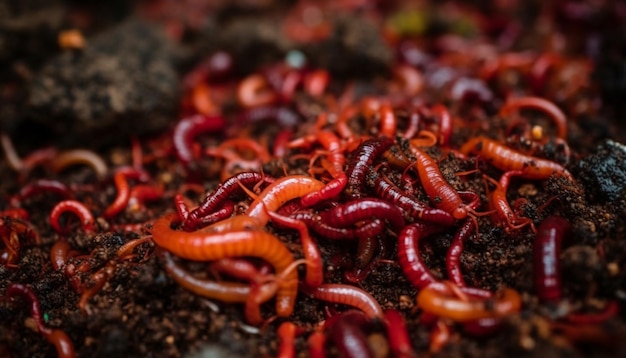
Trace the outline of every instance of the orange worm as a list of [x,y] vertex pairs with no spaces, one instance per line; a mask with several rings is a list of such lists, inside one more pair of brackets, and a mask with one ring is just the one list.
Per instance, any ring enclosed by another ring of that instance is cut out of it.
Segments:
[[[177,218],[177,213],[170,213],[160,218],[155,222],[152,233],[155,243],[178,256],[186,259],[200,261],[209,261],[227,257],[249,256],[262,258],[271,264],[275,269],[277,276],[284,272],[294,260],[292,254],[280,240],[272,234],[262,231],[240,231],[217,233],[211,233],[204,230],[189,232],[178,231],[172,228],[172,224]],[[297,289],[297,271],[286,273],[284,284],[277,291],[276,309],[279,316],[289,316],[293,311]]]
[[460,148],[460,152],[466,155],[475,154],[488,160],[492,165],[501,170],[506,171],[522,171],[520,177],[533,180],[542,180],[547,179],[554,174],[566,176],[565,177],[573,182],[573,176],[562,166],[554,162],[547,160],[523,154],[513,150],[491,139],[482,136],[473,138],[468,141]]

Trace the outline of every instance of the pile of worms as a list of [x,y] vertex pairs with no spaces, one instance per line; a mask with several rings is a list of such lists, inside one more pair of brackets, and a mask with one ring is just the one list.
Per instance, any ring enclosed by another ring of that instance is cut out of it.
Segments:
[[[93,313],[92,302],[112,289],[118,275],[133,285],[132,271],[154,261],[167,280],[218,307],[236,307],[242,326],[277,338],[269,354],[289,358],[304,352],[312,357],[408,357],[445,352],[461,340],[487,340],[509,331],[521,351],[531,352],[538,343],[548,341],[566,351],[589,345],[611,352],[619,349],[620,315],[624,300],[606,290],[579,297],[562,276],[562,252],[577,236],[572,223],[584,214],[571,208],[576,200],[585,206],[584,189],[573,167],[579,157],[568,141],[576,119],[595,107],[572,104],[594,101],[589,82],[592,64],[557,52],[516,52],[458,37],[442,40],[437,56],[423,57],[416,42],[400,38],[389,39],[397,53],[389,76],[363,90],[361,82],[335,78],[327,69],[289,62],[288,57],[245,76],[232,75],[232,55],[218,50],[185,76],[180,113],[167,132],[129,140],[122,154],[104,156],[86,148],[62,149],[51,146],[19,154],[9,134],[0,134],[0,145],[20,187],[8,195],[0,212],[0,263],[5,281],[1,286],[2,306],[30,319],[30,330],[41,336],[60,357],[74,357],[84,340],[76,329],[66,331],[63,316],[45,320],[40,299],[56,288],[30,285],[18,271],[25,269],[24,257],[35,248],[46,248],[37,271],[68,291],[64,300],[88,317]],[[385,284],[400,288],[396,296],[372,288],[383,284],[375,278],[383,272],[393,272],[396,281]],[[607,280],[617,284],[625,269],[609,265]],[[24,331],[24,319],[10,323],[3,317],[3,325]],[[561,76],[576,77],[559,87]],[[103,246],[112,234],[120,240]],[[482,51],[460,50],[481,47]]]

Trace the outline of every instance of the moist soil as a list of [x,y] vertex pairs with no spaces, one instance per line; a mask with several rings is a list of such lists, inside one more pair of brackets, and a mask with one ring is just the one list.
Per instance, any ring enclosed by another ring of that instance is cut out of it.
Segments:
[[[113,106],[90,81],[101,80],[98,69],[83,73],[75,92],[94,94],[83,99],[99,112],[82,113],[78,95],[62,91],[52,80],[59,71],[67,82],[93,63],[77,56],[77,50],[59,49],[41,34],[39,13],[53,3],[33,2],[33,10],[6,7],[21,23],[2,26],[6,36],[17,30],[25,38],[33,39],[27,49],[1,59],[14,67],[2,75],[3,96],[8,108],[2,125],[22,157],[49,145],[60,150],[83,148],[97,152],[109,166],[109,174],[99,178],[89,166],[74,165],[56,173],[45,163],[21,174],[4,161],[0,162],[2,210],[15,207],[13,199],[23,187],[40,179],[55,179],[71,188],[74,199],[87,204],[97,219],[95,233],[85,232],[71,215],[62,216],[61,223],[72,228],[67,234],[58,234],[49,223],[50,212],[63,197],[46,191],[19,201],[18,206],[25,210],[40,243],[22,234],[16,263],[0,265],[0,297],[14,282],[29,286],[39,299],[45,325],[63,330],[72,341],[78,357],[155,357],[276,356],[278,348],[277,328],[286,318],[275,318],[273,300],[261,305],[266,322],[259,327],[247,325],[242,304],[229,304],[199,296],[181,287],[167,275],[158,247],[151,240],[136,247],[131,256],[120,259],[115,252],[127,242],[150,235],[153,220],[175,210],[174,195],[184,193],[195,206],[220,183],[221,160],[198,155],[195,174],[184,167],[172,150],[172,130],[183,111],[170,102],[179,94],[185,96],[183,76],[201,59],[221,48],[230,52],[238,65],[231,78],[240,79],[298,47],[316,65],[330,70],[332,81],[328,91],[338,97],[351,82],[356,96],[385,92],[379,77],[388,78],[394,61],[391,47],[383,43],[379,28],[369,24],[366,11],[352,9],[336,20],[335,30],[326,40],[309,46],[280,35],[272,24],[299,5],[291,2],[236,2],[237,6],[216,3],[207,8],[191,2],[177,11],[176,3],[143,1],[129,7],[116,1],[106,10],[77,1],[53,2],[62,14],[51,26],[55,31],[82,24],[87,40],[104,45],[122,31],[147,33],[142,26],[127,25],[140,15],[170,32],[162,38],[173,46],[145,46],[132,53],[132,39],[119,46],[89,48],[89,56],[120,56],[111,71],[131,66],[124,92],[152,91],[168,99],[151,105],[143,93],[125,101],[123,108]],[[606,68],[595,74],[597,87],[576,97],[580,100],[607,98],[599,111],[570,116],[568,142],[572,154],[567,157],[561,144],[550,141],[534,154],[562,164],[574,175],[574,183],[559,175],[540,181],[515,180],[507,192],[509,203],[518,203],[518,211],[536,224],[554,214],[565,218],[572,224],[559,255],[563,292],[561,301],[547,304],[538,300],[533,283],[533,232],[527,227],[510,232],[493,224],[489,216],[477,216],[479,234],[466,242],[460,263],[467,285],[493,291],[507,286],[518,291],[523,299],[520,313],[506,317],[495,332],[476,337],[450,322],[452,334],[442,348],[432,351],[431,338],[432,325],[425,324],[415,299],[417,293],[397,262],[396,232],[386,229],[379,237],[382,248],[376,251],[371,273],[352,283],[370,293],[384,309],[397,309],[405,317],[411,344],[418,356],[473,357],[626,357],[626,152],[623,131],[619,131],[623,104],[612,99],[623,89],[616,80],[603,87],[603,78],[612,77]],[[37,330],[27,304],[19,299],[0,299],[0,356],[19,357],[55,356],[56,350]],[[131,140],[141,143],[144,167],[153,182],[163,185],[163,195],[139,207],[129,207],[111,220],[101,216],[117,194],[111,169],[132,164]],[[459,156],[444,148],[432,147],[427,151],[437,162],[445,179],[457,190],[475,191],[487,203],[489,189],[481,173],[497,179],[501,172],[483,161]],[[485,135],[505,141],[505,126],[497,113],[497,97],[482,115],[470,111],[469,106],[450,104],[463,120],[456,123],[449,148],[458,148],[472,136]],[[299,292],[294,312],[288,319],[305,331],[295,341],[296,356],[307,356],[307,336],[332,312],[346,310],[347,306],[327,304]],[[325,265],[325,282],[340,283],[358,271],[355,262],[356,243],[317,238]],[[437,278],[446,278],[445,257],[458,225],[422,241],[420,249],[423,260]],[[193,139],[202,148],[216,146],[224,136],[243,133],[266,143],[279,132],[274,122],[249,122],[219,135],[205,134]],[[274,177],[308,173],[310,151],[295,149],[264,164],[263,172]],[[324,103],[308,95],[296,95],[290,108],[300,116],[294,137],[307,133]],[[588,330],[562,329],[568,312],[596,314],[614,302],[621,310]],[[85,269],[72,275],[54,269],[50,251],[58,240],[66,240],[76,253],[72,263]],[[375,322],[367,339],[381,358],[390,354],[383,323]],[[72,282],[91,288],[104,267],[113,268],[103,286],[79,309],[80,294]],[[270,223],[266,229],[279,236],[298,259],[303,255],[296,233]],[[451,28],[441,18],[423,32],[424,39],[438,38]],[[233,99],[223,102],[224,113],[231,125],[236,126],[238,107]],[[192,273],[207,276],[207,263],[177,261]],[[372,134],[366,120],[358,118],[350,123],[356,133]],[[402,172],[388,167],[386,176],[400,184]],[[599,58],[598,63],[626,63],[623,57]],[[235,208],[242,213],[252,199],[241,197]],[[340,356],[334,343],[326,346],[327,356]],[[201,185],[204,193],[183,189],[190,183]],[[533,119],[548,129],[552,124],[539,115]],[[489,86],[512,86],[509,77]],[[414,196],[429,201],[419,184]],[[391,14],[391,9],[379,4],[378,14]],[[509,141],[510,146],[523,149],[524,141]],[[1,219],[6,229],[12,219],[7,215]],[[72,96],[72,102],[62,102],[62,93]],[[625,48],[612,38],[604,43]],[[47,130],[45,135],[34,133],[33,128]],[[595,34],[606,35],[601,28],[594,28]],[[263,49],[263,57],[249,54]],[[152,74],[136,74],[143,67]],[[129,229],[119,229],[126,224],[138,224]],[[519,14],[536,11],[532,6]],[[113,86],[123,82],[116,76]],[[181,78],[171,78],[175,70]],[[347,161],[357,160],[348,153]]]

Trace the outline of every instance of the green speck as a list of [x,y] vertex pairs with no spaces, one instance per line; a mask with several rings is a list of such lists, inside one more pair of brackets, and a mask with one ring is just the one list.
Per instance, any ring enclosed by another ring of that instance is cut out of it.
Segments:
[[43,316],[44,323],[45,322],[47,323],[49,319],[49,317],[48,313],[44,313]]

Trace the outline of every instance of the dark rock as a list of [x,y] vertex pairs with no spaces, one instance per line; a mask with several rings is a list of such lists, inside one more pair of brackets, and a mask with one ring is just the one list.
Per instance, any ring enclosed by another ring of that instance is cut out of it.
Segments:
[[356,16],[343,15],[335,21],[332,35],[320,44],[321,48],[311,49],[312,56],[316,56],[313,61],[328,69],[334,76],[347,77],[364,77],[369,78],[387,73],[393,57],[392,52],[382,37],[379,26],[372,21]]
[[285,36],[281,28],[279,19],[272,20],[272,19],[247,16],[233,20],[224,25],[219,31],[218,43],[220,47],[230,53],[235,61],[234,66],[235,72],[240,75],[244,75],[254,71],[263,65],[272,63],[281,59],[291,47],[290,41]]
[[142,21],[131,19],[89,40],[84,50],[65,52],[47,62],[30,83],[28,103],[31,107],[32,119],[49,127],[56,133],[64,133],[70,130],[76,135],[70,136],[78,141],[105,142],[112,138],[131,133],[141,134],[162,129],[173,119],[179,102],[179,80],[175,65],[177,61],[176,48],[159,27]]
[[626,146],[620,143],[611,140],[607,140],[598,147],[596,152],[580,161],[577,168],[581,173],[580,179],[585,187],[590,201],[597,202],[605,200],[611,202],[617,201],[626,195]]

